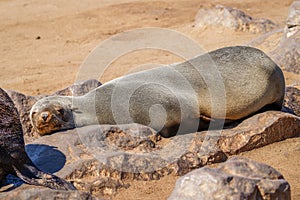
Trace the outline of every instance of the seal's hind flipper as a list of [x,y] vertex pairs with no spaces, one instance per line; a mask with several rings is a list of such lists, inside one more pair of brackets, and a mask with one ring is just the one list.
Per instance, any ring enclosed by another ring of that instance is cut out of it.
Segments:
[[22,168],[17,167],[17,165],[13,165],[13,168],[17,176],[25,182],[29,184],[31,184],[39,186],[44,186],[48,187],[52,189],[63,190],[76,190],[76,188],[70,183],[52,174],[44,172],[38,169],[35,166],[31,165],[25,164],[20,167]]

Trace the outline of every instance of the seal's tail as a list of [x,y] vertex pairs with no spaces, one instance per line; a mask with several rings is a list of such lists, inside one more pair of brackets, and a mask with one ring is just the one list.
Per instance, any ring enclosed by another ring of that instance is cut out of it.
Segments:
[[76,190],[76,188],[70,183],[52,174],[44,172],[38,169],[38,168],[31,164],[25,164],[20,167],[16,166],[18,165],[13,165],[13,168],[17,176],[23,180],[25,182],[29,184],[48,187],[52,189],[63,190]]

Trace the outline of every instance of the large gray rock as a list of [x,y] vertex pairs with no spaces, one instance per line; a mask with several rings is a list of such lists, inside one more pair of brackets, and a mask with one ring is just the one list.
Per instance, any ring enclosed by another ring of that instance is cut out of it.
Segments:
[[[88,191],[97,196],[109,196],[113,195],[121,188],[127,188],[129,185],[123,181],[130,180],[148,180],[159,179],[160,177],[169,173],[164,171],[165,169],[160,170],[156,167],[167,165],[161,163],[163,160],[157,156],[151,154],[151,152],[160,148],[156,145],[161,138],[155,131],[150,128],[136,124],[113,126],[107,125],[97,126],[97,125],[79,128],[42,137],[27,146],[27,151],[36,165],[42,169],[52,169],[58,166],[64,166],[57,174],[73,182],[77,188],[84,191]],[[60,153],[52,151],[54,145]],[[58,160],[62,160],[59,165]]]
[[232,128],[225,129],[221,131],[213,130],[183,135],[179,135],[172,138],[162,138],[152,129],[148,127],[136,124],[114,126],[110,125],[92,126],[83,127],[53,134],[42,137],[26,145],[26,151],[33,161],[39,168],[57,175],[70,181],[80,190],[89,192],[93,195],[99,197],[112,196],[121,188],[128,188],[131,180],[157,180],[170,174],[183,175],[193,170],[204,166],[211,163],[217,163],[225,161],[229,155],[233,155],[256,148],[291,137],[299,136],[300,130],[300,119],[293,115],[281,112],[269,111],[264,113],[258,114],[246,120]]
[[168,200],[190,200],[194,199],[203,200],[209,199],[213,200],[222,199],[269,199],[267,200],[284,199],[286,200],[291,199],[290,188],[289,184],[277,170],[267,165],[243,158],[233,158],[215,168],[206,167],[193,171],[178,179],[176,183],[175,188]]
[[218,5],[212,8],[201,8],[198,12],[195,18],[195,27],[204,27],[208,25],[218,26],[222,26],[233,29],[237,31],[243,31],[253,33],[265,33],[270,31],[276,28],[276,24],[270,20],[261,18],[253,18],[244,12],[240,10],[225,6],[221,5]]
[[[32,140],[32,138],[37,138],[39,137],[38,133],[33,130],[33,128],[30,122],[30,119],[29,114],[32,106],[40,99],[49,95],[30,96],[20,93],[16,91],[9,90],[5,90],[13,101],[19,113],[24,135],[26,140]],[[77,83],[59,91],[58,91],[51,95],[51,96],[55,95],[68,96],[79,96],[83,95],[96,88],[100,86],[101,84],[99,81],[95,80],[91,79],[93,80],[89,80]]]

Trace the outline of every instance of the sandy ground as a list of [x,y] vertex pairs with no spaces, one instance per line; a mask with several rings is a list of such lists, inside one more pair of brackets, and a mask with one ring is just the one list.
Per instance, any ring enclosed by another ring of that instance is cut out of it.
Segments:
[[[281,36],[281,32],[272,35],[261,42],[258,38],[264,38],[259,34],[253,34],[242,32],[238,32],[222,27],[195,28],[193,22],[199,8],[220,4],[234,7],[242,10],[254,17],[262,17],[270,19],[277,23],[279,31],[283,26],[292,0],[268,0],[264,1],[256,0],[212,0],[189,0],[185,1],[175,0],[164,1],[104,0],[87,0],[83,1],[67,0],[0,0],[0,51],[1,55],[0,78],[0,87],[7,89],[16,90],[29,95],[49,94],[74,83],[77,79],[78,72],[83,61],[94,48],[113,35],[138,28],[152,27],[167,28],[181,33],[193,40],[206,51],[226,46],[233,45],[253,44],[268,53],[272,51],[274,46],[278,43]],[[243,153],[245,156],[271,165],[280,171],[292,186],[292,199],[300,199],[300,138],[293,138],[249,152]],[[129,52],[113,61],[102,75],[98,77],[101,82],[105,82],[122,75],[142,68],[151,64],[166,64],[181,61],[181,57],[169,51],[158,49],[143,49]],[[172,191],[177,177],[169,176],[158,181],[144,182],[136,180],[128,190],[122,189],[115,199],[166,199]],[[299,77],[285,72],[287,84],[299,81]]]

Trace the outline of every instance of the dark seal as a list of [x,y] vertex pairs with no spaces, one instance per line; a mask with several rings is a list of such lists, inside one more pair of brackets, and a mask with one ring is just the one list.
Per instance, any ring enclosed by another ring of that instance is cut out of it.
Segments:
[[17,176],[25,182],[29,184],[48,187],[52,189],[67,190],[76,190],[76,188],[70,183],[52,174],[44,172],[38,169],[33,163],[25,151],[25,147],[22,129],[18,113],[12,101],[5,91],[0,88],[0,181],[3,181],[8,174],[12,174]]

